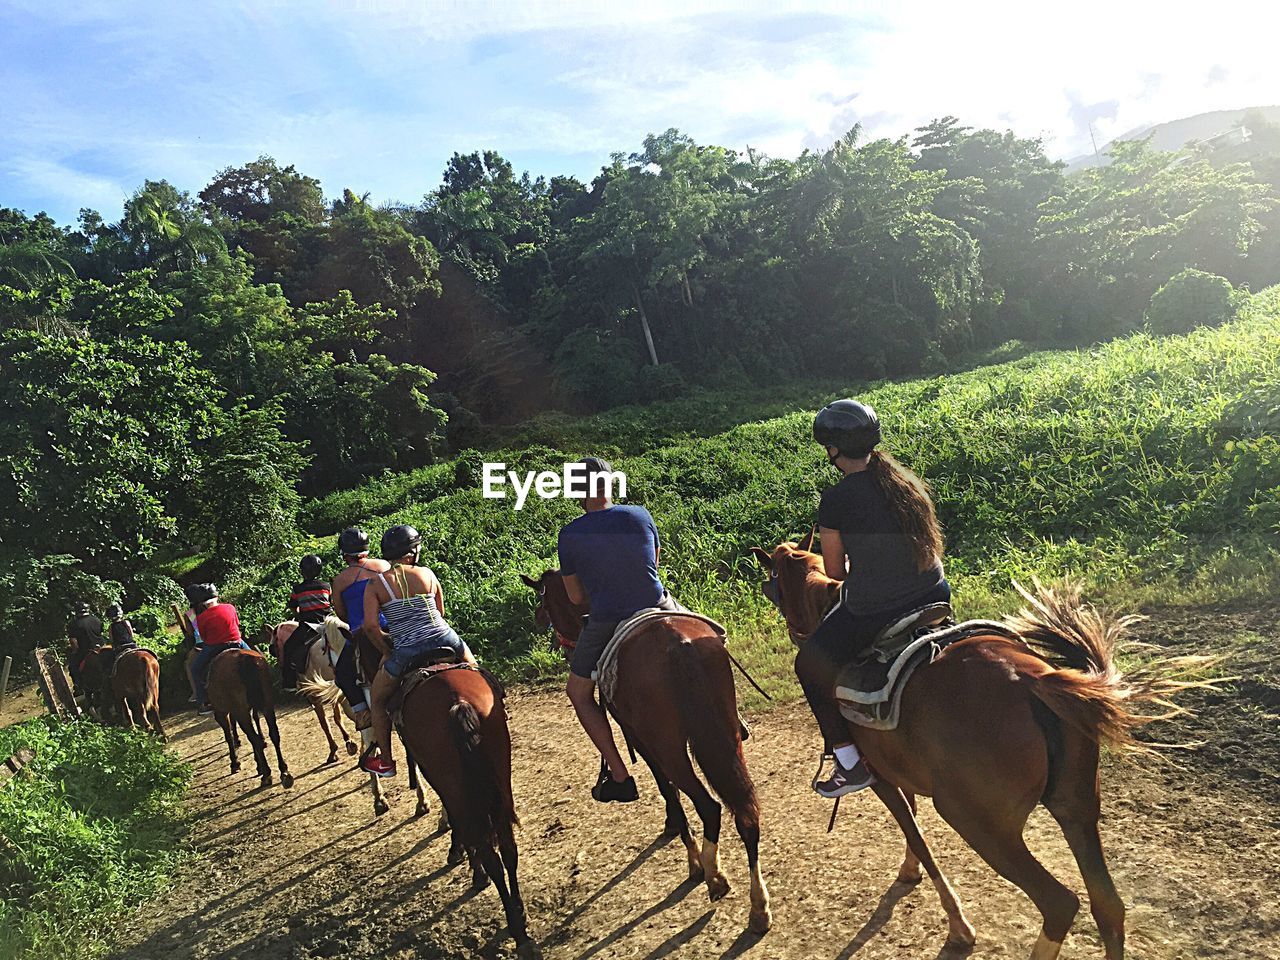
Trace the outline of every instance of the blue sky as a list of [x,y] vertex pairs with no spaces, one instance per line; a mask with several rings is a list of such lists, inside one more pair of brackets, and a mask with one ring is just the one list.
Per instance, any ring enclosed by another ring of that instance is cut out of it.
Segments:
[[535,174],[571,173],[588,180],[613,152],[636,150],[645,134],[675,126],[700,141],[788,156],[827,145],[857,121],[873,136],[898,136],[934,117],[953,113],[970,125],[991,125],[1045,138],[1052,154],[1067,157],[1088,150],[1090,123],[1102,142],[1139,125],[1208,110],[1280,102],[1280,61],[1273,49],[1280,16],[1236,0],[1180,8],[1177,4],[1085,0],[1071,4],[918,2],[594,2],[371,0],[0,0],[0,203],[72,222],[83,205],[114,219],[125,197],[150,176],[196,191],[219,169],[268,154],[320,179],[330,197],[348,187],[383,200],[415,201],[435,186],[451,152],[493,148]]

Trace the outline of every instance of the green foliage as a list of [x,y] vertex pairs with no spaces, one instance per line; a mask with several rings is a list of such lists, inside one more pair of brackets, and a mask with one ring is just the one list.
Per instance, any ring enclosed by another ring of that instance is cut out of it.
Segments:
[[1230,282],[1223,277],[1193,269],[1186,269],[1174,276],[1154,294],[1145,316],[1147,330],[1158,335],[1187,333],[1199,326],[1218,326],[1229,320],[1234,312],[1234,291]]
[[81,561],[69,554],[39,554],[32,556],[14,557],[0,569],[0,595],[5,598],[0,607],[0,655],[13,655],[16,662],[25,663],[25,654],[36,646],[53,645],[65,637],[73,605],[77,602],[85,602],[98,612],[122,598],[121,583],[102,579],[84,570]]
[[145,733],[84,723],[63,724],[47,718],[0,729],[0,757],[22,748],[34,749],[37,758],[0,795],[0,921],[0,955],[20,960],[73,960],[101,956],[111,943],[104,920],[121,914],[158,890],[180,855],[179,843],[185,832],[181,803],[190,769]]

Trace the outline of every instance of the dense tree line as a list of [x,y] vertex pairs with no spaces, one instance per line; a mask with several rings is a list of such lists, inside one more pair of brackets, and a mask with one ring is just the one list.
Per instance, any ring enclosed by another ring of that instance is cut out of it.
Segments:
[[[669,396],[688,387],[830,374],[855,379],[946,369],[963,353],[1010,339],[1083,344],[1139,328],[1154,293],[1189,268],[1258,288],[1280,280],[1280,130],[1253,116],[1251,143],[1225,154],[1153,152],[1142,142],[1118,144],[1108,165],[1068,176],[1035,139],[966,127],[948,116],[897,140],[864,141],[857,127],[830,147],[788,160],[699,144],[673,130],[646,138],[639,152],[615,155],[592,182],[520,175],[494,151],[453,155],[438,186],[416,203],[376,206],[350,190],[327,200],[317,180],[267,157],[220,172],[194,197],[162,180],[143,183],[114,222],[85,209],[74,227],[0,207],[0,505],[10,522],[0,532],[0,584],[38,604],[54,570],[102,590],[103,577],[130,579],[160,546],[212,548],[222,563],[264,560],[290,538],[298,498],[424,463],[471,441],[480,424],[510,422],[549,406],[578,411]],[[1161,317],[1176,311],[1176,283],[1166,288]]]

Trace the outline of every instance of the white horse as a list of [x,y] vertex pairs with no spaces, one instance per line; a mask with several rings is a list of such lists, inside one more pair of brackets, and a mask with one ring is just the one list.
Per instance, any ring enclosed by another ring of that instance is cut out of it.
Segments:
[[[333,682],[335,665],[340,649],[334,650],[327,638],[329,633],[327,620],[325,633],[308,647],[306,664],[300,675],[298,690],[311,704],[330,747],[330,753],[324,764],[335,764],[338,759],[338,747],[328,724],[325,708],[331,706],[333,719],[344,742],[347,755],[357,755],[357,747],[341,721],[346,702],[340,690]],[[272,626],[264,624],[261,630],[261,642],[270,645],[278,660],[282,658],[285,643],[299,626],[297,621],[289,620]],[[328,619],[345,629],[346,625],[333,616]]]

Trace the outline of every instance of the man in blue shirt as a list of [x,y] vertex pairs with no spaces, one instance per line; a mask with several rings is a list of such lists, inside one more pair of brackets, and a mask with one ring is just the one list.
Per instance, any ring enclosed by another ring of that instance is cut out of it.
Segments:
[[557,540],[560,570],[570,601],[589,606],[590,615],[572,655],[567,692],[582,726],[607,763],[609,775],[592,789],[593,798],[602,802],[630,802],[637,798],[636,785],[619,754],[605,710],[595,701],[592,673],[618,624],[647,607],[676,608],[656,573],[661,542],[653,519],[644,507],[613,504],[602,476],[613,472],[608,462],[590,456],[582,461],[580,473],[585,473],[588,496],[581,501],[584,513],[561,529]]

